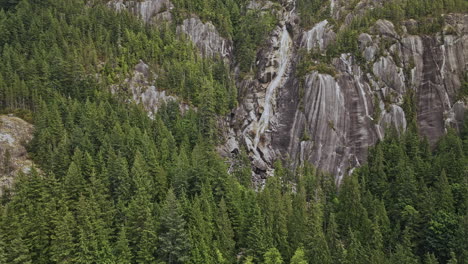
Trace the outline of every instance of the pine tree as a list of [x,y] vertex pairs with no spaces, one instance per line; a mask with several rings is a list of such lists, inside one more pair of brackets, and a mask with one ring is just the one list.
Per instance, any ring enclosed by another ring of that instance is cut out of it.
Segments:
[[206,218],[203,216],[210,213],[202,209],[202,202],[200,198],[196,197],[193,202],[191,210],[191,215],[190,219],[189,226],[191,241],[191,245],[192,255],[190,259],[195,263],[214,263],[215,256],[212,254],[216,252],[210,247],[213,245],[212,236],[213,231],[211,226],[210,217]]
[[434,254],[432,253],[426,253],[424,257],[424,262],[422,263],[427,264],[439,264],[439,263]]
[[384,159],[383,152],[381,144],[378,143],[372,153],[369,157],[369,178],[366,183],[368,184],[371,192],[378,195],[384,195],[388,189],[388,183],[387,176],[385,172]]
[[332,259],[332,263],[344,263],[345,249],[342,241],[341,241],[337,223],[336,224],[335,215],[332,211],[329,216],[327,227],[325,235]]
[[52,235],[52,239],[50,248],[51,252],[51,260],[57,263],[74,263],[74,256],[76,248],[75,240],[74,235],[74,230],[76,226],[75,220],[71,212],[64,208],[61,213],[61,217],[58,221],[56,229],[55,234]]
[[156,201],[160,202],[164,200],[164,197],[167,191],[167,174],[165,170],[160,166],[155,154],[154,155],[154,151],[150,150],[148,156],[147,155],[148,172],[150,176],[151,176],[154,187],[153,196],[155,197]]
[[391,256],[392,263],[400,263],[417,264],[419,263],[418,259],[415,256],[412,251],[412,244],[409,237],[410,231],[407,229],[405,229],[403,234],[402,243],[401,243],[396,246],[395,253]]
[[129,249],[129,244],[126,233],[125,228],[126,230],[125,226],[122,226],[119,231],[118,237],[116,243],[114,247],[114,254],[115,258],[119,264],[131,263],[132,258],[132,254],[130,248]]
[[288,199],[283,198],[281,191],[281,183],[279,177],[275,176],[268,179],[264,190],[260,195],[260,203],[265,220],[265,228],[268,232],[272,232],[268,235],[271,236],[273,245],[278,248],[283,255],[290,255],[288,244],[287,213],[287,208],[285,205]]
[[454,201],[452,193],[451,188],[448,182],[447,177],[445,170],[442,170],[440,177],[436,180],[435,185],[435,193],[437,196],[437,201],[436,205],[439,210],[443,210],[447,212],[454,212]]
[[305,245],[306,247],[306,253],[308,257],[310,263],[331,263],[332,260],[326,239],[323,230],[323,206],[320,200],[318,200],[312,203],[309,215],[309,220],[307,224],[307,236]]
[[180,212],[180,207],[172,189],[170,189],[167,194],[163,209],[161,214],[159,232],[159,246],[160,258],[170,264],[185,263],[188,259],[188,254],[190,247],[188,236],[185,229],[186,224]]
[[262,257],[263,253],[265,252],[269,245],[266,235],[268,234],[265,229],[265,225],[262,217],[260,209],[257,204],[258,203],[252,202],[254,203],[250,209],[249,215],[246,217],[249,219],[249,223],[245,223],[248,225],[246,235],[246,241],[247,253],[254,258],[255,261],[259,261]]
[[231,222],[229,218],[227,206],[224,199],[223,197],[219,203],[217,216],[215,219],[215,223],[216,229],[215,235],[218,247],[220,252],[225,258],[230,259],[234,259],[234,251],[236,243],[234,240],[234,232],[232,228]]
[[364,261],[365,253],[361,243],[358,239],[354,232],[350,229],[349,230],[349,235],[348,233],[349,240],[347,250],[345,263],[350,264],[357,264],[364,263],[367,261]]
[[129,202],[132,193],[132,181],[129,176],[129,172],[127,163],[126,159],[118,155],[115,155],[113,151],[109,155],[109,159],[107,169],[109,175],[110,187],[111,192],[115,202],[120,201],[125,204]]
[[155,256],[154,258],[155,253],[156,245],[155,247],[156,234],[154,230],[154,228],[150,219],[145,224],[145,229],[142,230],[142,235],[141,233],[140,239],[137,245],[137,249],[136,256],[135,258],[137,263],[154,263],[155,261]]
[[298,248],[295,252],[292,258],[291,259],[290,264],[308,264],[307,259],[306,261],[304,250],[302,248]]
[[175,165],[172,174],[172,186],[177,194],[179,194],[183,192],[187,192],[189,189],[189,182],[188,184],[189,179],[190,165],[186,154],[185,149],[181,148],[179,155],[176,159]]
[[84,191],[85,187],[85,180],[78,165],[73,161],[70,165],[64,179],[64,186],[65,192],[68,197],[69,200],[73,202],[77,202],[81,193]]
[[452,251],[450,254],[450,258],[448,262],[446,263],[449,264],[457,264],[458,262],[458,261],[454,252]]
[[293,195],[292,202],[292,215],[288,222],[289,222],[289,231],[288,229],[289,237],[289,242],[292,248],[298,248],[304,242],[306,233],[307,213],[307,205],[305,187],[304,189],[302,178],[300,178],[297,187],[297,192]]
[[270,248],[264,255],[264,264],[280,264],[284,263],[284,262],[280,253],[276,248]]
[[366,210],[362,204],[361,199],[361,193],[358,180],[356,176],[352,175],[349,177],[345,177],[344,181],[343,181],[339,195],[339,202],[340,200],[337,216],[337,221],[343,233],[350,228],[353,230],[364,232],[369,230],[366,229],[370,226]]

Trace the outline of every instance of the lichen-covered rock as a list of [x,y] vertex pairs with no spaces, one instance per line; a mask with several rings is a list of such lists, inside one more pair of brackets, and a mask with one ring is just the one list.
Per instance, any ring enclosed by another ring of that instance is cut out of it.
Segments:
[[2,193],[4,187],[11,187],[15,177],[20,171],[24,172],[28,172],[34,164],[29,158],[25,146],[32,138],[33,130],[33,126],[27,122],[19,118],[12,115],[0,115],[0,196]]

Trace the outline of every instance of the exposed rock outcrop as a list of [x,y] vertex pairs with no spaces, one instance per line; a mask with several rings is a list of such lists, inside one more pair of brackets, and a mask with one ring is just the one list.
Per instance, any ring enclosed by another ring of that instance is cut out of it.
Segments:
[[113,0],[109,2],[109,6],[113,8],[118,11],[123,10],[128,10],[132,13],[138,16],[147,23],[155,24],[159,22],[165,21],[169,21],[173,18],[170,12],[174,7],[172,3],[168,0],[145,0],[141,1],[135,0]]
[[28,172],[34,164],[28,157],[25,146],[32,138],[33,130],[33,126],[20,118],[9,115],[0,115],[0,196],[2,193],[4,187],[11,187],[13,183],[14,178],[20,171],[24,172]]
[[218,57],[228,60],[225,62],[228,62],[232,54],[232,41],[221,37],[214,25],[210,22],[203,23],[198,17],[190,17],[192,18],[185,19],[182,24],[177,27],[177,33],[185,33],[201,52],[202,56],[209,57],[213,57],[220,56]]
[[323,52],[335,39],[336,35],[331,28],[327,20],[325,20],[318,23],[311,29],[303,33],[301,43],[301,47],[306,48],[308,52],[313,49],[317,49]]
[[[197,16],[192,15],[192,17],[185,19],[182,24],[177,26],[177,33],[186,35],[200,51],[201,55],[205,57],[219,57],[223,59],[228,63],[232,55],[232,41],[221,36],[214,25],[209,21],[205,23],[200,20]],[[115,10],[127,10],[131,13],[139,17],[147,23],[157,25],[172,21],[172,16],[171,12],[174,7],[170,0],[145,0],[141,1],[133,0],[112,0],[107,4]]]
[[115,85],[111,87],[112,93],[117,93],[128,92],[133,101],[144,106],[150,117],[152,117],[162,105],[172,101],[179,102],[180,110],[185,112],[190,107],[175,96],[167,94],[166,91],[157,89],[153,81],[158,77],[150,70],[149,66],[142,61],[134,67],[133,75],[129,78],[125,79],[125,82],[119,85]]
[[[359,35],[359,48],[363,61],[350,54],[343,54],[331,63],[337,74],[333,76],[316,71],[308,73],[302,81],[296,75],[295,67],[300,58],[297,51],[302,48],[309,50],[323,50],[335,40],[336,35],[326,21],[319,22],[310,30],[290,35],[293,45],[288,45],[289,51],[284,50],[277,44],[282,35],[280,28],[273,32],[266,48],[259,53],[258,73],[253,80],[243,81],[241,91],[247,91],[231,123],[231,127],[235,128],[226,147],[238,146],[232,142],[234,138],[244,141],[252,160],[254,177],[258,182],[272,171],[272,162],[279,158],[291,161],[293,166],[310,161],[321,169],[335,174],[338,181],[351,169],[365,162],[368,148],[384,137],[386,128],[393,127],[401,133],[407,128],[407,122],[402,106],[404,96],[410,89],[415,92],[417,107],[417,120],[421,134],[428,137],[432,144],[446,131],[446,126],[459,127],[466,105],[462,102],[455,102],[461,83],[460,78],[468,68],[467,42],[468,15],[453,14],[444,16],[451,30],[434,36],[419,36],[397,31],[390,21],[378,20],[368,33]],[[279,53],[288,54],[286,71],[280,58]],[[283,23],[290,26],[288,17],[291,13],[285,12]],[[266,112],[268,120],[263,119]],[[269,94],[271,86],[274,92]],[[268,124],[259,122],[267,120]]]
[[[365,162],[368,148],[384,137],[387,127],[392,127],[401,133],[407,128],[407,121],[402,106],[404,97],[408,91],[414,91],[417,108],[417,121],[422,135],[426,136],[433,145],[448,127],[459,127],[467,106],[463,101],[456,102],[461,84],[461,77],[468,69],[468,14],[453,14],[445,15],[446,26],[442,34],[428,35],[411,35],[418,22],[413,20],[408,20],[397,26],[386,20],[378,20],[367,32],[359,35],[359,54],[341,54],[328,64],[336,75],[316,67],[304,76],[297,76],[296,65],[301,59],[301,50],[325,52],[336,40],[336,30],[344,30],[352,20],[382,1],[378,0],[364,0],[351,7],[348,0],[330,0],[331,18],[345,22],[337,29],[324,20],[305,32],[299,26],[294,0],[283,0],[280,7],[268,1],[251,1],[248,8],[264,11],[273,6],[280,21],[258,54],[256,62],[257,70],[252,76],[237,82],[241,100],[230,116],[221,122],[225,129],[224,133],[226,141],[219,149],[226,157],[239,151],[240,145],[245,145],[252,162],[253,177],[257,184],[261,184],[264,178],[273,172],[273,162],[277,159],[290,160],[293,167],[305,162],[312,162],[321,169],[335,174],[338,181],[351,169]],[[191,16],[178,26],[178,33],[187,35],[204,57],[218,56],[232,63],[232,42],[220,36],[213,24]],[[149,111],[157,104],[158,98],[169,98],[148,83],[141,85],[138,76],[145,75],[144,71],[137,70],[135,76],[130,80],[133,99],[143,103]],[[147,21],[154,21],[136,8],[134,12]],[[154,0],[142,2],[156,2],[168,0]],[[152,10],[147,6],[145,10]]]

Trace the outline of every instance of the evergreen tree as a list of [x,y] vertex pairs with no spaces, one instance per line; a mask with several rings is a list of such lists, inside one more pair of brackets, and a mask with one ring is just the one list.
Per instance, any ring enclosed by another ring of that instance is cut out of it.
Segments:
[[261,211],[257,204],[254,201],[250,203],[254,203],[250,209],[249,215],[247,217],[249,220],[248,224],[246,235],[246,241],[245,239],[247,249],[248,249],[247,253],[255,259],[253,260],[260,261],[262,258],[263,254],[266,250],[268,248],[267,233],[265,229],[265,225],[262,219]]
[[454,202],[453,197],[450,186],[448,182],[447,176],[444,169],[443,169],[440,176],[435,183],[435,194],[438,196],[436,205],[439,210],[443,210],[447,212],[454,212]]
[[422,263],[427,264],[437,264],[439,263],[435,256],[431,253],[432,254],[426,253],[424,258],[424,262]]
[[224,198],[222,198],[219,204],[218,209],[217,217],[215,219],[215,224],[216,228],[215,235],[218,249],[223,256],[228,259],[234,259],[234,253],[236,243],[234,239],[234,232],[232,228],[231,221],[228,214],[228,210]]
[[57,263],[74,263],[74,255],[76,251],[76,244],[75,240],[74,233],[76,227],[76,223],[74,218],[71,212],[64,208],[61,213],[61,219],[58,220],[56,229],[55,234],[52,235],[52,239],[50,249],[51,251],[50,256],[51,260]]
[[289,229],[288,231],[290,243],[292,248],[297,248],[304,242],[306,233],[307,213],[307,205],[305,187],[304,189],[302,178],[299,181],[297,188],[297,193],[293,195],[292,202],[292,215],[288,222],[289,222]]
[[308,258],[310,263],[331,263],[332,260],[326,239],[323,230],[323,206],[320,201],[317,201],[312,204],[312,208],[310,210],[309,222],[308,223],[306,243],[305,245]]
[[449,264],[457,264],[458,262],[458,261],[454,252],[451,252],[450,254],[450,258],[448,262],[446,263]]
[[168,264],[185,263],[188,259],[188,251],[190,247],[188,236],[185,229],[186,224],[180,212],[179,204],[171,188],[167,194],[160,220],[159,235],[159,250],[160,258],[167,262]]
[[122,264],[131,263],[132,258],[132,254],[130,248],[129,249],[129,244],[124,226],[123,225],[120,229],[119,233],[114,250],[114,254],[115,258],[117,261],[117,263]]
[[304,250],[302,248],[298,248],[295,252],[292,258],[291,259],[290,264],[308,264],[308,262],[306,260]]
[[71,202],[77,202],[81,193],[83,193],[85,188],[85,180],[78,165],[73,161],[70,165],[67,173],[65,176],[64,182],[64,186],[65,192]]
[[392,263],[402,263],[415,264],[419,263],[418,259],[415,257],[412,251],[412,244],[409,237],[409,233],[408,229],[405,229],[402,240],[403,240],[401,244],[400,242],[396,247],[395,251],[392,256]]
[[284,263],[284,262],[280,253],[276,248],[270,248],[264,255],[264,264],[280,264]]

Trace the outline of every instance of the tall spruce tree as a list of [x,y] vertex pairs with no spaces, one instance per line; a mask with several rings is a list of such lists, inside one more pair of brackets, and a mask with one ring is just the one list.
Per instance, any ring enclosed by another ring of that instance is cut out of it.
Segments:
[[158,235],[159,252],[160,258],[170,264],[185,263],[189,258],[188,254],[190,249],[189,238],[185,228],[186,228],[186,223],[180,211],[180,206],[172,189],[170,189],[167,194],[166,198],[160,219],[160,225]]

